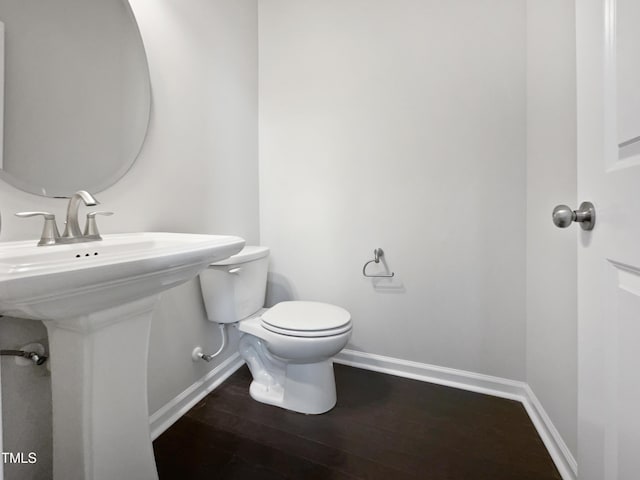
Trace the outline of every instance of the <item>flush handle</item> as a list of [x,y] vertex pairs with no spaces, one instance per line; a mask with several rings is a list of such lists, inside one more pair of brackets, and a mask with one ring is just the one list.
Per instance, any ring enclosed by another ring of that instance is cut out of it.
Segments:
[[583,202],[578,210],[571,210],[571,208],[565,205],[559,205],[554,208],[552,215],[553,223],[560,228],[566,228],[570,226],[572,222],[580,223],[581,229],[588,231],[594,229],[596,213],[595,215],[595,206],[590,202]]

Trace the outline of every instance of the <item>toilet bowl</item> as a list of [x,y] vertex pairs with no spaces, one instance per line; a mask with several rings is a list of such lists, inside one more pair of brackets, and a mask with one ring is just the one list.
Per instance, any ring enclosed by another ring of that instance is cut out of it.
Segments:
[[351,335],[352,328],[350,314],[341,307],[320,302],[300,301],[289,301],[281,302],[270,308],[263,308],[266,290],[269,248],[265,247],[249,247],[229,258],[211,265],[200,274],[200,282],[209,321],[230,324],[242,333],[239,343],[240,354],[250,369],[253,379],[250,389],[250,396],[255,400],[294,411],[309,414],[319,414],[330,410],[336,403],[336,393],[332,357],[345,347]]

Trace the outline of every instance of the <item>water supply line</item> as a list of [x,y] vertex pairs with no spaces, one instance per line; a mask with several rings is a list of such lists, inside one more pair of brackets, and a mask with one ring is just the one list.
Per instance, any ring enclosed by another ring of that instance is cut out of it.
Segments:
[[222,352],[226,345],[227,338],[226,329],[226,324],[222,323],[217,325],[220,330],[222,338],[222,344],[216,352],[212,354],[205,354],[200,346],[196,347],[192,352],[192,358],[195,362],[200,359],[210,362],[214,358]]
[[40,354],[36,352],[31,351],[15,350],[0,350],[0,355],[5,356],[10,356],[21,357],[29,360],[35,364],[39,366],[43,364],[48,360],[48,356]]

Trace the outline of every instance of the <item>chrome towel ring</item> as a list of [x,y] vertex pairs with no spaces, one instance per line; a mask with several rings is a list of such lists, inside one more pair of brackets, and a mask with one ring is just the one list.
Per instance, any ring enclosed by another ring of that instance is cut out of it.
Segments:
[[374,251],[374,259],[367,262],[363,265],[362,273],[364,277],[375,278],[384,277],[388,278],[390,277],[394,277],[394,272],[386,274],[380,274],[370,275],[366,273],[367,266],[371,263],[380,263],[380,259],[385,254],[381,248],[376,248]]

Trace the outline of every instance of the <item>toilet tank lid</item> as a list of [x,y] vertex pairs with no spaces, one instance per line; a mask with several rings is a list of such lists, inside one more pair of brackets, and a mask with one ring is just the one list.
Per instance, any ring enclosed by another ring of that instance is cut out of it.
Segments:
[[269,255],[269,248],[264,246],[246,246],[238,253],[228,258],[209,264],[215,266],[219,266],[239,264],[246,263],[250,261],[265,257]]

